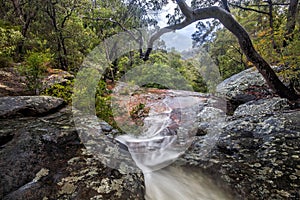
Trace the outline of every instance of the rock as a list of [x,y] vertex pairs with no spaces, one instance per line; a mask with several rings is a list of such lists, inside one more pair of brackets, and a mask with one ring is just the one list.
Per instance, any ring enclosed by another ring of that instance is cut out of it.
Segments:
[[186,153],[176,162],[190,166],[195,166],[201,169],[229,191],[233,191],[237,199],[256,199],[261,200],[270,199],[300,199],[300,185],[299,183],[300,175],[298,167],[300,162],[300,110],[286,110],[287,105],[285,100],[277,98],[268,99],[250,102],[246,105],[240,106],[233,117],[227,119],[222,127],[216,130],[220,131],[217,141],[207,154],[203,154],[203,144],[209,139],[199,135]]
[[44,90],[51,87],[52,86],[56,84],[61,84],[65,83],[69,80],[70,80],[74,79],[74,75],[73,75],[66,71],[59,69],[52,69],[50,70],[49,71],[50,75],[49,75],[42,80],[42,90]]
[[[5,102],[8,103],[13,102],[13,108],[3,106],[4,101],[2,101],[2,116],[15,117],[11,119],[0,119],[0,199],[8,200],[39,199],[53,199],[57,200],[74,199],[86,200],[93,199],[144,199],[144,191],[143,176],[139,173],[127,173],[123,171],[111,168],[103,164],[102,160],[88,151],[82,143],[74,124],[73,115],[69,106],[51,113],[47,111],[57,107],[62,100],[43,97],[23,97],[26,99],[11,97],[6,97]],[[24,115],[19,116],[19,107],[27,107],[42,111],[44,116],[36,117],[24,117]],[[5,108],[9,108],[9,112],[4,112]],[[52,101],[52,107],[48,104]],[[103,128],[108,131],[108,127]],[[43,110],[44,105],[47,109]]]
[[272,114],[278,111],[286,110],[290,108],[290,106],[287,99],[279,98],[271,98],[269,99],[263,99],[255,101],[251,101],[241,105],[236,109],[233,116],[237,118],[239,117],[250,116],[264,115],[268,114]]
[[251,94],[247,93],[251,87],[265,87],[266,83],[262,75],[254,68],[250,68],[248,69],[243,71],[239,73],[234,75],[220,83],[217,87],[216,91],[219,95],[224,97],[230,100],[235,100],[240,101],[244,103],[248,101],[256,99],[255,94]]
[[16,67],[0,67],[0,97],[5,96],[9,96],[30,95],[33,93],[29,91],[27,86],[26,83],[26,78],[19,75],[18,70],[17,71]]
[[0,97],[0,119],[3,118],[9,118],[25,116],[38,116],[45,115],[49,113],[54,112],[65,106],[65,104],[63,100],[58,98],[47,96],[17,96],[15,97]]
[[225,98],[229,103],[228,107],[229,112],[233,112],[237,106],[250,101],[264,97],[264,98],[270,96],[274,95],[267,85],[262,75],[254,68],[250,68],[243,71],[225,80],[218,85],[216,89],[216,93],[221,97]]
[[205,135],[211,133],[213,134],[218,131],[216,130],[218,129],[222,126],[222,122],[224,122],[226,115],[224,111],[218,108],[207,106],[205,106],[199,113],[197,116],[199,123],[198,130],[196,135],[198,136]]

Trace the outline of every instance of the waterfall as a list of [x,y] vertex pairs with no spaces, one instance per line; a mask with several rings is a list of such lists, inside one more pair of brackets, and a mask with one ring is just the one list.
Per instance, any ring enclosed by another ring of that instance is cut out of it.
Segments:
[[130,134],[118,136],[115,140],[127,146],[130,153],[137,166],[142,170],[145,180],[146,193],[145,198],[148,200],[226,200],[230,198],[221,190],[207,177],[198,170],[193,169],[182,166],[171,165],[175,160],[185,152],[192,142],[196,131],[195,127],[197,115],[199,111],[199,106],[204,106],[206,99],[197,93],[174,91],[168,91],[168,94],[164,96],[163,100],[152,102],[147,106],[151,107],[149,114],[144,120],[144,124],[139,135],[134,135]]
[[176,166],[169,166],[160,170],[146,173],[144,173],[146,192],[145,199],[148,200],[228,200],[232,199],[216,186],[212,181],[199,171],[198,171],[184,167]]

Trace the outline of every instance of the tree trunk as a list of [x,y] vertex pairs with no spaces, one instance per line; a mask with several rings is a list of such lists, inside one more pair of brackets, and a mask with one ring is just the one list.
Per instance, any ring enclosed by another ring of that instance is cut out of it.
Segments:
[[268,3],[269,11],[269,24],[271,31],[271,35],[272,45],[273,49],[276,49],[277,47],[276,42],[275,44],[274,33],[274,25],[273,10],[273,4],[272,0],[268,0],[267,3]]
[[164,34],[172,31],[181,29],[196,21],[201,20],[212,18],[218,19],[223,25],[237,37],[239,43],[242,50],[250,62],[251,61],[255,65],[258,70],[262,75],[271,89],[282,98],[286,98],[290,100],[295,100],[300,97],[292,90],[284,85],[279,79],[268,63],[265,61],[255,49],[249,36],[245,29],[238,23],[230,13],[219,7],[215,6],[193,10],[191,12],[191,8],[187,6],[184,0],[176,0],[182,12],[186,17],[184,21],[178,24],[172,25],[161,29],[150,38],[147,51],[145,55],[144,60],[148,59],[149,55],[152,50],[154,41]]
[[299,0],[290,0],[287,16],[286,32],[285,37],[283,43],[283,47],[286,47],[288,45],[288,41],[292,41],[293,39],[293,31],[295,30],[296,22],[298,7]]

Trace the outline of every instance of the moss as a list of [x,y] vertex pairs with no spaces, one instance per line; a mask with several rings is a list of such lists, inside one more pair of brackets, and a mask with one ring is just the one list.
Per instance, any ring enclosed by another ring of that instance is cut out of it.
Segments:
[[74,82],[73,80],[69,80],[63,83],[59,83],[55,84],[49,88],[42,92],[42,95],[47,95],[56,97],[64,99],[64,101],[70,105],[72,101],[72,97],[73,91]]

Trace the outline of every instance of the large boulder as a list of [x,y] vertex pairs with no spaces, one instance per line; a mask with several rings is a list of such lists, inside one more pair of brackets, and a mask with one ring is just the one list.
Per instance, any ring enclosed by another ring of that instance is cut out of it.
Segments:
[[13,96],[26,95],[30,95],[31,93],[26,85],[26,81],[25,77],[20,76],[17,69],[14,67],[4,67],[0,66],[0,97],[5,96]]
[[37,116],[46,115],[52,112],[54,112],[58,110],[65,105],[64,101],[62,99],[48,96],[16,96],[14,97],[0,97],[0,119],[3,118],[9,118],[29,116]]
[[187,152],[177,162],[189,166],[195,166],[204,171],[225,188],[232,191],[237,199],[255,199],[259,200],[290,199],[300,199],[300,119],[300,110],[289,110],[286,100],[278,98],[261,100],[249,102],[237,108],[234,116],[228,118],[215,130],[220,131],[218,141],[213,143],[207,154],[203,154],[203,143],[210,139],[205,136],[197,136],[194,142]]
[[219,84],[216,89],[216,93],[221,97],[228,101],[228,110],[231,114],[235,109],[236,107],[244,103],[254,100],[274,95],[274,93],[270,90],[263,77],[255,68],[250,68],[230,77]]
[[[101,159],[88,151],[82,143],[74,124],[73,115],[70,108],[61,106],[62,100],[48,97],[26,97],[26,103],[15,97],[8,97],[0,99],[0,112],[4,116],[11,117],[11,119],[0,119],[0,199],[9,200],[24,200],[49,199],[53,200],[78,199],[82,200],[89,199],[144,199],[144,191],[143,176],[139,173],[128,173],[125,171],[111,168],[103,164]],[[100,133],[109,134],[114,131],[106,122],[100,122]],[[21,107],[32,108],[35,112],[31,112],[30,116],[22,115],[25,113],[20,111]],[[44,107],[48,108],[46,110],[42,109]],[[2,106],[7,104],[10,106]]]
[[279,111],[289,110],[291,107],[287,99],[280,98],[278,97],[273,97],[275,98],[266,99],[262,99],[255,101],[251,101],[241,105],[235,110],[233,116],[237,118],[239,117],[252,116],[257,116],[270,114],[271,115]]

